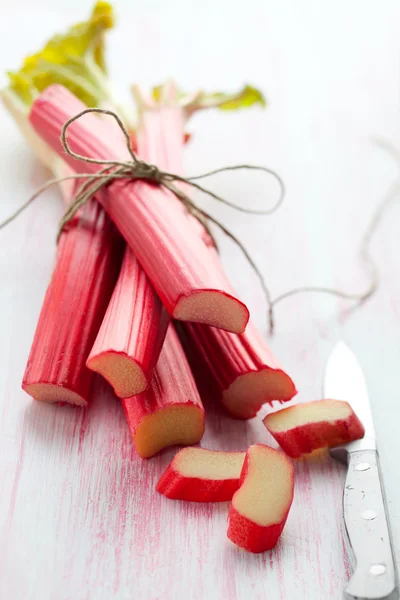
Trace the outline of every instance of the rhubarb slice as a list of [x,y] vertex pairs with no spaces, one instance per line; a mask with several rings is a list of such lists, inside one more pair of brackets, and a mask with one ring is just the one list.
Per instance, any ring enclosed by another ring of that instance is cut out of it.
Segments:
[[217,502],[230,500],[238,488],[240,475],[245,455],[245,452],[226,452],[214,451],[202,448],[185,448],[178,452],[158,482],[156,490],[168,498],[200,502]]
[[[126,240],[148,276],[169,314],[177,319],[204,323],[237,333],[244,332],[249,316],[247,307],[228,291],[219,271],[202,240],[187,226],[187,219],[174,195],[163,188],[140,181],[129,184],[123,181],[117,181],[110,185],[108,192],[99,198],[104,207]],[[64,156],[71,166],[80,172],[98,172],[99,165],[75,160],[65,156],[60,140],[60,132],[65,121],[85,108],[81,102],[62,86],[53,85],[46,89],[33,104],[30,116],[30,120],[34,128],[57,153]],[[68,131],[68,138],[71,148],[77,153],[97,159],[130,159],[121,136],[116,135],[115,124],[98,118],[92,114],[72,124]],[[142,154],[140,139],[138,139],[138,151]]]
[[237,335],[199,324],[187,323],[183,326],[183,342],[190,362],[197,365],[195,372],[198,372],[199,363],[203,366],[203,376],[212,378],[219,392],[223,405],[232,416],[239,419],[249,419],[255,416],[263,404],[275,401],[285,402],[290,400],[297,392],[293,381],[282,368],[253,324],[249,321],[245,333]]
[[284,454],[262,444],[256,444],[248,448],[241,473],[239,490],[234,494],[229,512],[227,536],[232,542],[250,552],[257,553],[269,550],[275,547],[284,527],[293,500],[294,482],[294,472],[293,465]]
[[276,440],[287,455],[293,458],[297,458],[304,454],[308,454],[318,449],[338,446],[362,438],[365,432],[363,425],[349,404],[344,401],[326,399],[295,405],[267,415],[263,421],[266,427]]
[[149,458],[167,446],[181,445],[190,445],[198,443],[202,438],[204,431],[204,411],[191,371],[176,333],[171,323],[168,329],[163,347],[149,389],[142,393],[130,398],[121,400],[126,418],[138,455],[143,458]]
[[148,386],[162,347],[168,325],[169,317],[146,275],[131,251],[127,248],[118,280],[101,327],[86,364],[90,369],[99,373],[112,385],[117,396],[121,398],[128,398],[145,390]]
[[87,404],[93,373],[84,365],[99,328],[116,280],[121,260],[122,245],[120,237],[114,225],[94,199],[85,206],[62,234],[58,242],[56,265],[43,303],[22,384],[23,389],[36,400],[48,402],[61,402],[84,406]]

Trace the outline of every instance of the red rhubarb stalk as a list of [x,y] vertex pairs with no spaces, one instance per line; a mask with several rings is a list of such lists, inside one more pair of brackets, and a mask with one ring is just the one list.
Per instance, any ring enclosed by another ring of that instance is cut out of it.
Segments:
[[[249,321],[245,333],[237,335],[229,332],[202,324],[190,323],[183,325],[186,331],[182,339],[186,339],[185,348],[195,374],[208,379],[213,379],[214,389],[218,391],[224,405],[230,414],[236,418],[247,419],[254,417],[263,404],[276,400],[282,402],[290,400],[297,392],[293,382],[283,369],[253,324]],[[152,106],[144,99],[140,89],[136,87],[134,91],[137,102],[142,109],[141,116],[142,127],[138,130],[138,140],[147,153],[153,153],[155,163],[162,168],[178,174],[183,174],[183,141],[184,111],[178,104],[174,85],[168,82],[163,88],[163,101]],[[193,234],[202,239],[208,250],[210,259],[214,260],[214,267],[218,269],[227,289],[234,294],[224,272],[212,238],[200,221],[186,211],[188,222]]]
[[157,491],[170,499],[175,499],[200,502],[218,502],[230,500],[239,487],[239,480],[245,456],[245,452],[226,452],[214,451],[202,448],[184,448],[176,454],[174,458],[161,477],[156,487]]
[[[102,374],[113,387],[116,394],[122,398],[128,398],[141,392],[147,388],[161,351],[168,325],[169,317],[153,287],[131,250],[127,247],[124,257],[122,268],[103,322],[87,363],[89,368]],[[144,159],[153,163],[162,169],[167,168],[164,132],[160,130],[157,110],[142,118],[137,135]],[[173,145],[174,137],[167,140]]]
[[[109,193],[101,198],[102,204],[126,240],[148,276],[170,315],[179,320],[201,322],[237,333],[243,332],[248,320],[249,314],[245,305],[229,292],[202,240],[193,234],[181,209],[177,207],[177,200],[174,195],[161,187],[142,182],[131,183],[116,181],[109,187]],[[64,155],[60,140],[60,132],[65,121],[85,108],[81,102],[62,86],[54,85],[46,89],[34,103],[30,115],[30,120],[35,129],[57,153]],[[100,120],[97,116],[88,115],[71,125],[68,131],[68,138],[71,148],[79,154],[97,159],[107,159],[128,160],[129,156],[122,137],[116,134],[114,124]],[[71,165],[79,172],[97,172],[100,166],[66,157]],[[140,156],[141,152],[139,139],[138,146]]]
[[[81,210],[61,235],[57,250],[56,263],[41,311],[23,382],[23,388],[36,399],[51,402],[59,401],[82,405],[87,405],[92,375],[84,364],[105,311],[120,264],[122,241],[115,227],[94,199]],[[62,81],[73,89],[85,103],[91,106],[105,102],[115,104],[111,96],[105,71],[103,42],[105,33],[113,24],[112,7],[105,2],[98,2],[87,20],[54,37],[25,61],[18,72],[8,72],[8,87],[0,92],[1,99],[20,129],[26,141],[42,164],[49,168],[55,178],[69,176],[73,171],[36,133],[29,122],[28,115],[33,98],[53,81]],[[76,187],[76,181],[64,181],[59,184],[66,204],[72,200]]]
[[[183,149],[185,141],[185,133],[184,128],[188,116],[186,112],[179,104],[179,93],[173,81],[169,80],[161,87],[161,97],[157,101],[147,96],[139,85],[132,86],[132,90],[140,116],[140,124],[137,135],[144,156],[148,157],[160,168],[179,175],[183,175]],[[183,204],[178,202],[176,205],[186,217],[195,234],[202,239],[206,246],[215,248],[215,244],[212,238],[201,222],[189,212]],[[182,189],[191,197],[192,191],[189,186],[179,181],[176,185]],[[217,267],[222,269],[221,265]]]
[[255,416],[263,404],[275,401],[285,402],[290,400],[297,392],[292,380],[282,368],[253,324],[249,321],[245,333],[238,335],[197,324],[185,324],[183,338],[185,347],[190,362],[197,362],[204,367],[201,376],[212,377],[224,406],[231,416],[241,419],[249,419]]
[[61,235],[58,244],[55,268],[43,303],[22,384],[23,389],[37,400],[48,402],[64,402],[85,406],[88,401],[93,373],[84,365],[99,328],[115,283],[120,263],[122,246],[120,237],[114,225],[97,202],[92,199]]
[[[60,237],[53,274],[43,302],[22,385],[23,389],[36,399],[49,402],[65,402],[78,405],[87,405],[93,375],[85,363],[105,311],[119,268],[122,249],[122,240],[115,227],[98,203],[94,200],[79,212]],[[2,90],[1,100],[16,121],[25,138],[41,162],[52,171],[55,177],[65,177],[74,173],[34,131],[27,118],[27,109],[12,90]],[[72,199],[78,184],[74,181],[64,181],[59,184],[64,201],[68,204]]]
[[126,248],[121,271],[105,316],[86,365],[92,370],[98,372],[112,385],[117,396],[121,398],[128,398],[143,391],[147,388],[160,353],[168,326],[169,316],[140,265],[131,250]]
[[196,444],[200,441],[204,432],[204,410],[191,371],[176,333],[171,323],[168,329],[163,347],[149,389],[135,396],[122,400],[125,415],[138,455],[143,458],[149,458],[167,446]]

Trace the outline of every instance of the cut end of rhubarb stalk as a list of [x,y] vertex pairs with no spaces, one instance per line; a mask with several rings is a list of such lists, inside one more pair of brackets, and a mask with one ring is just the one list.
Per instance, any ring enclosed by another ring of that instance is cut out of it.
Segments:
[[189,501],[206,502],[225,501],[230,500],[238,488],[240,475],[245,456],[245,452],[226,452],[214,451],[202,448],[185,448],[178,452],[160,479],[157,485],[157,491],[169,498]]
[[[138,455],[142,458],[150,458],[166,447],[178,445],[192,445],[198,443],[202,438],[204,431],[204,413],[202,409],[193,405],[184,404],[171,406],[144,417],[140,424],[136,428],[132,436]],[[124,406],[127,419],[129,426],[129,413],[127,409],[126,403],[141,402],[141,396],[124,400]]]
[[110,384],[113,388],[116,395],[121,398],[128,398],[144,391],[147,386],[147,381],[142,369],[136,362],[125,355],[121,353],[113,352],[108,352],[92,358],[87,361],[87,367],[92,370],[102,375]]
[[44,383],[38,383],[34,384],[23,384],[22,387],[24,391],[38,401],[50,403],[66,403],[78,406],[87,406],[87,400],[78,394],[69,389],[57,385]]
[[259,371],[246,373],[240,376],[223,392],[222,401],[226,408],[233,417],[243,419],[254,418],[264,403],[275,401],[285,402],[290,400],[297,392],[293,382],[289,376],[283,371],[264,368]]
[[194,293],[187,297],[180,298],[175,307],[173,312],[173,316],[176,320],[195,322],[205,324],[229,331],[233,333],[243,333],[249,319],[249,312],[246,306],[231,295],[214,290],[204,290]]
[[293,500],[294,474],[293,465],[284,454],[264,445],[256,444],[248,448],[240,479],[240,487],[233,497],[229,515],[228,538],[237,545],[251,552],[260,552],[271,549],[276,545],[286,521]]
[[263,421],[268,431],[272,434],[286,454],[295,458],[321,448],[334,447],[363,437],[365,432],[363,425],[348,402],[329,399],[299,404],[268,415]]

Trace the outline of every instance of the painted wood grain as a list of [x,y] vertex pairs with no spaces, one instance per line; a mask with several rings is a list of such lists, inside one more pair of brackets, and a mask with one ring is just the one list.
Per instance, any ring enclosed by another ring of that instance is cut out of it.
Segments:
[[[226,540],[227,504],[209,506],[169,501],[153,491],[174,450],[146,462],[135,455],[119,403],[99,379],[88,411],[35,404],[20,390],[21,378],[52,264],[57,219],[63,209],[55,194],[49,193],[0,236],[0,486],[0,598],[15,600],[150,600],[339,599],[349,570],[341,528],[340,503],[345,469],[326,457],[296,462],[295,500],[281,541],[275,551],[254,557],[236,548]],[[186,155],[188,173],[199,173],[213,167],[242,162],[264,163],[276,168],[285,178],[288,191],[285,205],[278,214],[266,220],[239,216],[203,201],[244,240],[262,268],[275,295],[297,285],[318,283],[356,290],[367,283],[356,256],[358,242],[373,208],[397,174],[396,167],[368,139],[378,133],[400,145],[398,4],[394,0],[339,2],[250,0],[244,4],[225,1],[196,3],[150,1],[140,4],[119,0],[120,31],[110,39],[111,67],[121,87],[127,79],[151,84],[173,73],[184,88],[234,88],[245,79],[262,86],[270,101],[270,109],[237,115],[209,113],[197,116],[190,127],[195,135]],[[344,302],[315,296],[293,298],[276,309],[277,331],[271,345],[300,388],[300,400],[320,398],[323,365],[336,338],[342,337],[355,349],[365,370],[373,402],[396,548],[399,558],[400,538],[398,421],[400,416],[397,382],[400,361],[399,206],[393,205],[372,244],[381,273],[380,292],[360,311],[352,313]],[[90,4],[70,0],[67,6],[45,0],[32,3],[16,0],[0,20],[0,71],[17,65],[23,53],[35,47],[50,31],[81,16]],[[9,213],[44,179],[6,114],[1,110],[0,171],[2,186],[0,217]],[[202,445],[217,449],[240,450],[256,440],[274,444],[259,420],[236,422],[216,409],[208,412],[206,433]],[[223,259],[234,282],[266,334],[263,300],[255,279],[230,243],[222,240]],[[274,201],[274,186],[260,178],[242,174],[218,177],[212,185],[233,201],[257,204]],[[123,55],[133,56],[129,73]]]

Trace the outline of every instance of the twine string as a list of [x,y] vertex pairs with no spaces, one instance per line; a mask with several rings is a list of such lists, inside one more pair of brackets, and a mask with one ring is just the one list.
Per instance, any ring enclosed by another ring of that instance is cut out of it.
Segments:
[[[65,153],[75,160],[102,166],[96,173],[81,173],[50,180],[38,189],[28,200],[0,225],[0,231],[20,215],[29,205],[51,186],[67,180],[84,180],[60,222],[57,241],[63,230],[79,210],[83,206],[102,189],[117,180],[144,180],[163,187],[171,192],[205,228],[215,242],[208,223],[213,224],[237,246],[258,278],[268,305],[269,330],[272,334],[275,325],[274,310],[277,304],[292,296],[303,293],[320,293],[332,295],[343,299],[355,301],[361,304],[373,295],[379,284],[379,272],[373,260],[369,249],[370,241],[380,222],[387,207],[399,191],[400,181],[396,181],[374,213],[360,244],[360,257],[370,270],[370,283],[363,293],[348,293],[332,288],[316,286],[303,286],[288,291],[272,299],[271,294],[261,271],[243,243],[219,220],[197,205],[176,183],[183,183],[207,195],[217,201],[239,212],[254,215],[271,215],[281,206],[285,193],[284,182],[276,172],[264,166],[244,164],[223,167],[195,176],[187,177],[161,170],[155,165],[139,159],[132,148],[130,136],[121,119],[114,111],[97,108],[87,108],[66,121],[61,130],[61,142]],[[74,152],[69,145],[67,137],[68,128],[87,113],[93,113],[111,116],[117,123],[124,137],[131,160],[124,161],[92,158]],[[280,187],[280,194],[275,204],[269,209],[253,209],[244,207],[229,201],[197,182],[216,174],[238,170],[257,170],[273,176]]]

